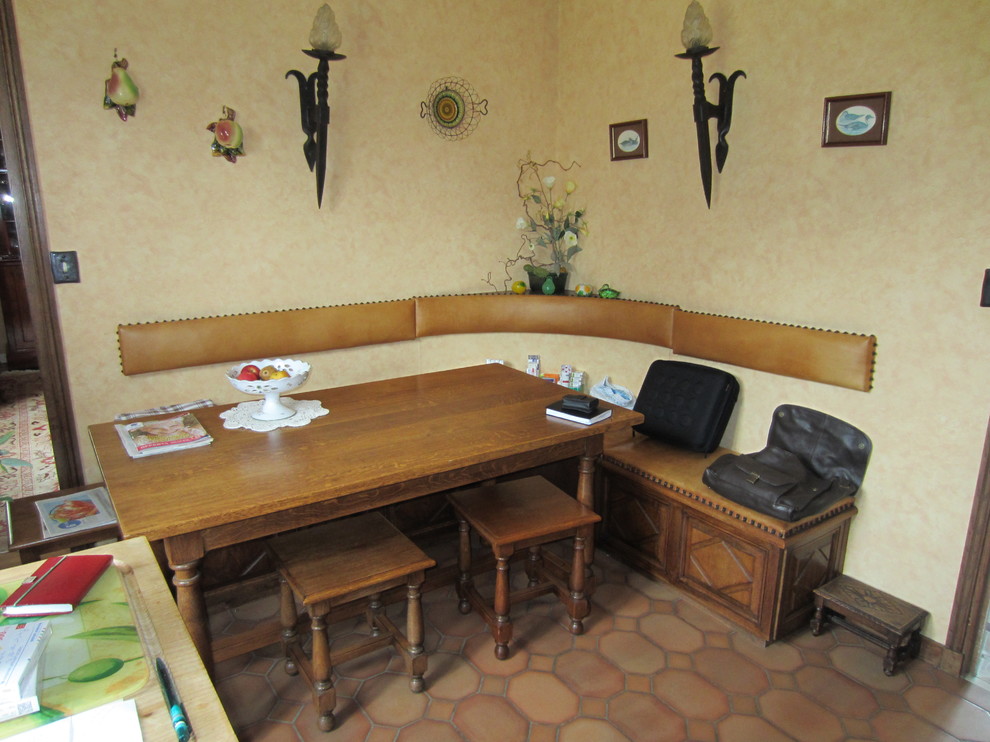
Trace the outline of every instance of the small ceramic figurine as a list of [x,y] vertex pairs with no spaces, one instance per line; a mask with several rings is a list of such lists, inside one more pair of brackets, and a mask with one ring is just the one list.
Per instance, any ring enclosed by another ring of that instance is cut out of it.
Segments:
[[600,288],[598,294],[600,298],[609,299],[618,298],[621,292],[612,288],[606,283]]
[[243,132],[240,125],[235,122],[236,112],[224,105],[222,118],[208,125],[207,129],[215,134],[211,148],[213,156],[222,156],[232,163],[236,163],[237,156],[245,155],[243,148]]
[[111,76],[105,82],[105,94],[103,104],[105,109],[114,108],[121,120],[126,121],[128,117],[135,115],[137,102],[140,94],[138,89],[127,71],[128,63],[126,59],[117,59],[116,49],[114,53],[115,58],[111,68]]
[[578,284],[575,288],[575,295],[585,297],[592,296],[594,292],[593,288],[589,285],[585,284]]

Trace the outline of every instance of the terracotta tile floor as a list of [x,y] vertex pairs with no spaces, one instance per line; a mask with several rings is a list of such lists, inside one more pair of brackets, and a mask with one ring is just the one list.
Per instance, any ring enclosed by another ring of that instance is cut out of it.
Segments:
[[[478,615],[461,616],[452,587],[424,595],[429,661],[425,693],[411,694],[403,665],[390,647],[338,667],[336,729],[329,734],[319,731],[309,691],[302,679],[285,675],[277,644],[217,666],[217,689],[242,742],[318,740],[385,742],[515,742],[609,742],[613,740],[747,742],[869,740],[896,742],[990,741],[990,693],[915,660],[892,678],[882,674],[882,651],[843,629],[832,629],[815,638],[806,630],[766,648],[666,585],[640,575],[599,551],[595,561],[599,582],[584,636],[572,636],[565,628],[562,609],[549,597],[514,607],[515,636],[510,657],[501,663],[494,658],[491,639]],[[211,606],[213,630],[237,631],[278,614],[275,596],[238,606]],[[356,618],[334,627],[335,641],[347,641],[348,634],[365,630]],[[392,605],[388,614],[402,626],[402,605]]]

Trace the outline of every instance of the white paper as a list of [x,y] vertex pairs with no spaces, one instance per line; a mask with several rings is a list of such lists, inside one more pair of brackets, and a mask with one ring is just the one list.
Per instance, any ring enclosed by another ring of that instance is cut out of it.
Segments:
[[11,742],[104,742],[108,739],[112,739],[116,742],[143,742],[135,699],[118,700],[19,734],[8,738]]

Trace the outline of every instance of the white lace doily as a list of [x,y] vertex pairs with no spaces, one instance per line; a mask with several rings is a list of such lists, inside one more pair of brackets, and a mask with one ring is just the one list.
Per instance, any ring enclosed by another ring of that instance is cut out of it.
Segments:
[[280,402],[287,407],[295,410],[295,414],[290,417],[279,420],[268,421],[255,419],[252,414],[260,410],[264,403],[263,399],[242,403],[220,414],[224,422],[224,428],[231,429],[244,428],[260,432],[266,432],[282,427],[299,427],[308,424],[312,419],[329,414],[329,410],[323,407],[319,400],[298,400],[288,397],[280,397]]

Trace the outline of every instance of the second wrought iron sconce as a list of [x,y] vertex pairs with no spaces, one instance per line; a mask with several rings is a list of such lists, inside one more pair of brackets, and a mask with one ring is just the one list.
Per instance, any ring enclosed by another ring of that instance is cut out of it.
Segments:
[[311,172],[315,169],[318,206],[321,208],[326,172],[327,133],[329,123],[328,84],[329,62],[346,59],[345,55],[335,53],[342,38],[332,10],[327,3],[320,7],[314,20],[309,40],[313,48],[301,50],[305,54],[318,60],[318,69],[307,77],[299,70],[289,70],[284,77],[292,76],[296,78],[299,88],[302,129],[307,138],[303,146],[304,155]]
[[718,104],[712,104],[706,98],[702,58],[715,52],[720,47],[707,47],[712,38],[711,26],[699,2],[692,0],[686,11],[681,37],[686,51],[675,56],[679,58],[690,59],[692,63],[692,78],[694,97],[693,109],[698,141],[701,176],[707,204],[710,209],[712,180],[712,159],[708,119],[716,118],[718,140],[715,146],[715,158],[718,171],[722,171],[728,152],[727,136],[730,128],[734,85],[738,77],[747,77],[743,71],[737,70],[728,77],[720,73],[713,73],[708,81],[719,80]]

